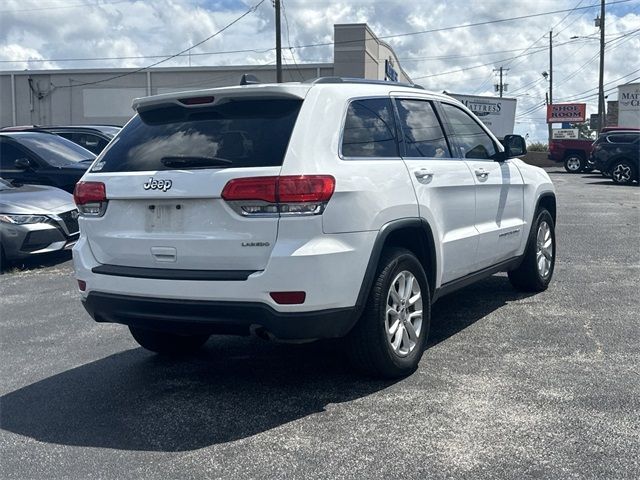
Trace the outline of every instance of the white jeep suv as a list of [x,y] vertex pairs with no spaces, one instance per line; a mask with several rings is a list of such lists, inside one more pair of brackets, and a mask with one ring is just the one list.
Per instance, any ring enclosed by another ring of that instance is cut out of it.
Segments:
[[507,271],[515,288],[537,292],[547,288],[554,270],[556,199],[548,174],[515,158],[526,152],[523,137],[508,135],[503,146],[468,109],[451,97],[427,92],[416,86],[352,79],[324,78],[308,83],[260,84],[157,95],[133,101],[137,113],[101,154],[76,187],[75,200],[80,211],[81,236],[73,251],[76,274],[84,306],[96,321],[126,324],[139,345],[162,354],[186,353],[202,346],[211,334],[253,334],[285,341],[346,337],[347,352],[357,367],[375,375],[389,377],[407,375],[416,369],[428,339],[431,304],[441,296],[495,272]]

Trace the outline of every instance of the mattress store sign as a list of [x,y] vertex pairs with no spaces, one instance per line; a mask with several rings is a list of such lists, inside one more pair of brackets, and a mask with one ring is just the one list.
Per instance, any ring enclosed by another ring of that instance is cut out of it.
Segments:
[[636,128],[640,128],[640,84],[626,84],[618,87],[618,126]]
[[586,118],[586,104],[582,103],[568,103],[564,104],[555,104],[547,105],[547,123],[560,123],[569,122],[573,123],[578,122],[584,122]]
[[449,94],[452,97],[458,100],[468,108],[498,137],[502,137],[513,132],[515,120],[516,100],[507,98],[488,97],[467,95]]

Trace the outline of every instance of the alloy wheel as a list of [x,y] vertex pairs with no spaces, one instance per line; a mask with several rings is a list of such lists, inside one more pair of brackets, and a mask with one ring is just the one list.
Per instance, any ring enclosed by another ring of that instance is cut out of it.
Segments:
[[616,165],[611,174],[615,181],[619,183],[628,183],[631,179],[631,168],[625,164],[621,163]]
[[570,171],[575,172],[579,171],[581,167],[581,159],[577,157],[571,157],[567,159],[566,163],[567,167]]
[[546,221],[542,221],[538,228],[536,244],[536,258],[538,270],[541,277],[545,279],[550,275],[553,259],[554,251],[553,241],[551,233],[551,229],[549,225]]
[[406,270],[399,273],[391,283],[387,297],[385,323],[387,338],[395,354],[401,357],[409,355],[415,348],[422,332],[423,306],[421,290],[417,278],[410,272]]

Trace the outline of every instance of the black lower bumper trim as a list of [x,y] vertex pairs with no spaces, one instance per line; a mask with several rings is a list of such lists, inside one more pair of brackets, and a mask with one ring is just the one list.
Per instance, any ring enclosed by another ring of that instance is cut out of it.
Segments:
[[154,279],[183,280],[218,281],[246,281],[250,275],[256,272],[255,270],[204,270],[159,268],[134,267],[105,264],[93,268],[92,272],[98,274],[127,277]]
[[98,322],[118,323],[132,326],[185,334],[227,334],[248,335],[252,326],[262,327],[278,339],[288,340],[334,338],[346,335],[357,321],[356,307],[306,312],[278,312],[266,304],[254,302],[228,302],[151,298],[111,294],[99,292],[90,292],[87,298],[83,300],[83,305],[89,314]]

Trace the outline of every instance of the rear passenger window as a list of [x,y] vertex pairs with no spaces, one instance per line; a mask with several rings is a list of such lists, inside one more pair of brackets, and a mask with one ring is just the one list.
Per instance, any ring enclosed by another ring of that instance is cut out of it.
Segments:
[[401,128],[407,157],[448,158],[451,156],[440,123],[430,102],[421,100],[410,100],[405,99],[397,101],[397,104]]
[[452,134],[461,150],[464,158],[479,159],[490,159],[496,152],[496,148],[491,138],[480,126],[478,122],[463,110],[455,106],[443,103],[442,106],[448,121]]
[[352,101],[349,106],[344,128],[342,147],[342,154],[346,157],[399,157],[395,126],[390,99],[385,98]]

